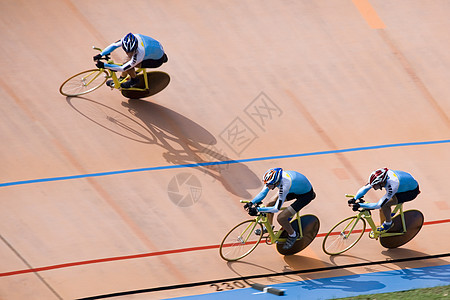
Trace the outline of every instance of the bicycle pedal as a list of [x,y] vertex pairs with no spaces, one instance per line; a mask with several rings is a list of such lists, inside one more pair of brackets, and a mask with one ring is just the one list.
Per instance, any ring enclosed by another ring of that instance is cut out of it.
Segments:
[[373,231],[372,230],[369,234],[369,238],[373,239],[378,240],[379,234],[377,234]]

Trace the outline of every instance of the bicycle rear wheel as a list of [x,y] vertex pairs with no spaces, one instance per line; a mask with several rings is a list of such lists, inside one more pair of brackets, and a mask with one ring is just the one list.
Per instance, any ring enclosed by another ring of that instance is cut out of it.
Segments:
[[59,90],[61,94],[67,96],[72,97],[88,93],[93,91],[103,85],[106,81],[109,75],[105,70],[97,69],[92,69],[85,71],[81,72],[70,77],[61,85]]
[[[409,210],[404,212],[405,223],[406,227],[406,231],[404,234],[400,235],[384,237],[380,237],[380,242],[383,247],[388,248],[396,248],[401,246],[405,244],[414,238],[420,230],[424,222],[424,217],[422,213],[418,210]],[[393,220],[393,224],[392,228],[387,233],[403,232],[403,228],[402,224],[401,215],[397,215]]]
[[248,220],[238,224],[229,231],[222,241],[219,250],[220,255],[224,260],[229,261],[235,261],[240,259],[246,256],[252,252],[258,245],[262,239],[262,235],[256,235],[254,231],[258,228],[263,231],[262,225],[255,220]]
[[322,244],[322,248],[325,253],[329,255],[337,255],[343,253],[347,251],[351,248],[360,240],[364,233],[366,227],[366,223],[364,219],[354,216],[345,219],[341,221],[332,228],[327,234],[324,239]]
[[[299,238],[292,247],[288,249],[283,249],[284,243],[277,243],[276,247],[278,252],[283,255],[292,255],[301,251],[307,247],[315,238],[319,230],[320,222],[318,218],[314,215],[309,214],[307,215],[301,215],[300,220],[302,231],[303,236],[300,240]],[[299,229],[297,219],[296,219],[290,223],[295,231],[299,232]],[[285,230],[280,236],[280,238],[287,238],[288,234]]]

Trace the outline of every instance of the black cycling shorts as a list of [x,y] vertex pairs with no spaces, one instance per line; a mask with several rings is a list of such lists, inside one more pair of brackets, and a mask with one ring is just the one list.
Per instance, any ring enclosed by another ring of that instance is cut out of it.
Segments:
[[419,186],[417,186],[417,188],[413,190],[397,193],[395,195],[397,198],[399,204],[413,200],[420,194]]
[[295,199],[297,200],[290,206],[297,212],[299,211],[307,205],[314,199],[315,199],[316,195],[312,188],[309,192],[303,194],[299,194],[289,193],[286,197],[286,201],[289,201]]
[[166,54],[164,54],[161,58],[156,60],[152,59],[148,59],[141,62],[141,68],[157,68],[161,66],[164,63],[168,61],[168,58]]

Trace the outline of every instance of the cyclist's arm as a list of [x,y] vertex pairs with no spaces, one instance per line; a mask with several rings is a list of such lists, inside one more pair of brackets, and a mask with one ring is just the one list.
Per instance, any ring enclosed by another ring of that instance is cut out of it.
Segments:
[[264,185],[263,189],[256,195],[254,199],[253,199],[250,201],[254,204],[260,203],[267,195],[269,191],[269,189],[268,187]]
[[273,207],[264,207],[257,209],[261,212],[272,213],[277,213],[281,208],[288,194],[291,187],[292,182],[290,179],[283,177],[279,189],[279,193],[278,198]]
[[121,45],[121,40],[118,41],[114,43],[113,43],[104,49],[101,53],[102,56],[107,55],[114,51],[116,49],[120,47]]
[[362,208],[375,209],[379,209],[384,203],[392,198],[398,190],[399,184],[398,180],[388,180],[385,187],[386,191],[385,195],[376,203],[361,203],[360,206]]
[[136,51],[135,53],[129,61],[122,65],[118,65],[108,64],[106,63],[104,64],[105,68],[115,71],[123,72],[128,70],[134,67],[140,63],[141,62],[142,62],[143,57],[143,53],[140,51]]
[[133,58],[129,61],[122,65],[118,65],[105,63],[104,66],[104,67],[113,71],[124,72],[138,64],[134,61],[134,55]]
[[357,192],[354,198],[355,199],[357,200],[361,198],[372,188],[370,184],[366,184],[366,185],[360,188]]

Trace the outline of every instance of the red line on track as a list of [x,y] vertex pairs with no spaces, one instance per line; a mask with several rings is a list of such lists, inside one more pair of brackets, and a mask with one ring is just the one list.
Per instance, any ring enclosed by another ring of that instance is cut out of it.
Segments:
[[[190,252],[197,251],[214,249],[218,249],[221,245],[212,245],[208,246],[203,246],[170,250],[139,254],[98,259],[76,262],[61,264],[50,266],[27,269],[8,272],[0,273],[0,277],[4,277],[22,274],[45,271],[64,268],[78,266],[100,263],[104,262],[108,262],[132,259],[141,258],[171,254]],[[450,218],[445,220],[440,220],[424,222],[424,225],[434,225],[439,224],[450,223]],[[319,233],[316,237],[324,237],[327,233]],[[371,230],[370,229],[366,230],[366,232]]]

